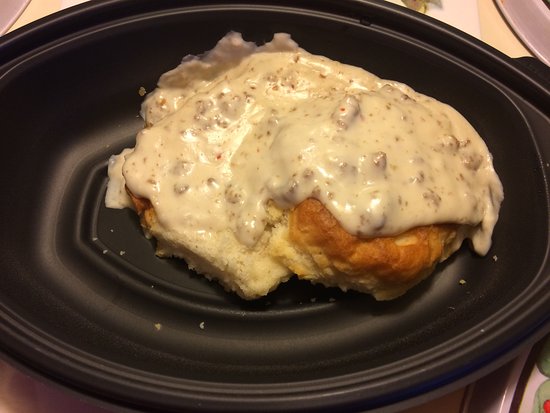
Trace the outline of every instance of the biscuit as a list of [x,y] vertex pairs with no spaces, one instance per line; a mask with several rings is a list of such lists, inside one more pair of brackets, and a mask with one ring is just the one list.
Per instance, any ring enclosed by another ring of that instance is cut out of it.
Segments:
[[[280,272],[280,263],[288,272],[262,291],[253,291],[239,284],[239,280],[247,280],[247,268],[243,269],[239,275],[225,273],[219,269],[227,267],[222,263],[227,257],[225,253],[210,257],[207,271],[204,264],[191,265],[209,277],[220,281],[228,290],[237,292],[242,298],[253,299],[264,295],[275,288],[281,282],[293,276],[329,287],[338,287],[344,291],[350,289],[371,294],[378,300],[389,300],[398,297],[430,275],[437,263],[443,261],[457,248],[458,225],[445,224],[417,227],[397,235],[364,239],[346,232],[331,213],[317,199],[309,198],[289,211],[280,210],[270,203],[271,223],[277,229],[268,232],[269,236],[259,253],[273,258],[274,273]],[[154,233],[158,243],[157,256],[177,256],[195,261],[199,257],[179,245],[175,254],[165,247],[171,243],[156,229],[158,225],[154,209],[149,201],[129,193],[145,233]],[[264,268],[265,273],[270,272],[269,268]],[[239,257],[230,257],[236,261]]]
[[187,56],[178,67],[160,76],[157,88],[141,104],[145,126],[137,135],[135,145],[110,158],[106,205],[115,208],[134,206],[147,236],[157,239],[156,254],[161,257],[182,257],[190,268],[248,300],[263,296],[293,276],[315,283],[368,293],[380,300],[394,299],[424,279],[468,238],[477,254],[487,254],[503,197],[503,189],[492,163],[491,153],[471,124],[456,110],[401,83],[380,78],[365,70],[305,52],[287,34],[277,33],[272,41],[260,46],[244,41],[239,33],[229,33],[212,50],[198,57]]

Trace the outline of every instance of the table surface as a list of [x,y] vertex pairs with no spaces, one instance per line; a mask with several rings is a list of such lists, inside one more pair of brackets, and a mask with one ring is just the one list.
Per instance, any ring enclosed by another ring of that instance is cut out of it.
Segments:
[[[43,413],[66,412],[93,413],[111,413],[110,409],[85,399],[81,395],[70,392],[68,390],[25,371],[7,361],[0,360],[0,413]],[[511,57],[531,56],[530,52],[521,43],[502,18],[492,0],[442,0],[443,7],[432,7],[427,14],[456,27],[496,48]],[[471,396],[474,385],[456,389],[424,404],[404,410],[403,413],[468,413],[467,400]],[[8,31],[12,31],[50,14],[87,0],[32,0]],[[488,403],[484,408],[492,410],[482,413],[504,413],[502,406],[505,395],[496,394],[491,408]],[[507,376],[519,360],[515,360],[491,374],[500,377]],[[400,0],[386,0],[396,4],[401,4]],[[482,384],[481,380],[477,382],[478,387]],[[485,378],[485,382],[492,382]]]

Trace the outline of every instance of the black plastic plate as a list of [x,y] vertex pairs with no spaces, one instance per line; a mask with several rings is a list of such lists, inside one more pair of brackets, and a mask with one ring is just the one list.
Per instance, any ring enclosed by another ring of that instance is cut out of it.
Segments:
[[[0,39],[0,98],[3,156],[0,165],[0,221],[0,348],[6,356],[56,382],[116,406],[154,411],[250,411],[395,409],[395,405],[462,384],[505,362],[548,330],[550,294],[548,173],[550,169],[550,93],[548,87],[499,53],[438,22],[379,1],[295,1],[236,3],[131,0],[95,2],[74,8]],[[241,31],[246,39],[263,43],[277,31],[289,32],[304,49],[368,69],[381,77],[398,80],[454,106],[467,117],[487,142],[504,186],[505,198],[491,251],[482,259],[465,247],[430,278],[398,300],[380,303],[365,295],[324,288],[292,280],[264,299],[247,303],[192,272],[180,261],[155,258],[152,242],[144,238],[132,211],[106,209],[103,204],[108,157],[133,143],[135,133],[141,128],[139,87],[152,91],[159,74],[176,66],[184,55],[207,51],[229,30]]]

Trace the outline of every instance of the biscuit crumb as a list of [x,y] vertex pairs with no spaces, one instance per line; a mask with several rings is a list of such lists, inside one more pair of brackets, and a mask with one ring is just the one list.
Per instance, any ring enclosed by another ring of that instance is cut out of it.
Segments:
[[105,248],[102,252],[103,254],[107,254],[108,252],[107,248],[106,250]]
[[119,253],[120,257],[121,256],[125,255],[126,252],[123,250],[122,249]]
[[92,241],[94,241],[94,242],[98,240],[98,237],[92,237]]
[[154,326],[157,331],[160,331],[162,328],[162,324],[160,323],[155,323]]
[[141,86],[138,91],[138,94],[143,97],[143,95],[144,97],[146,93],[146,89],[142,86]]
[[459,282],[460,285],[465,285],[466,284],[466,280],[462,279],[460,279]]
[[498,259],[497,255],[493,255],[492,260],[493,258],[493,260],[495,263]]
[[199,325],[200,329],[204,330],[205,326],[205,322],[203,320]]

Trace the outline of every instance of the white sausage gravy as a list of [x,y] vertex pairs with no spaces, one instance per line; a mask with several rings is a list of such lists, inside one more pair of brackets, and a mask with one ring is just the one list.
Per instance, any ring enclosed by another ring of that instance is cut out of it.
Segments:
[[398,234],[413,227],[438,223],[456,223],[472,226],[467,234],[479,255],[487,253],[503,196],[502,186],[492,164],[492,157],[483,141],[470,124],[453,108],[395,81],[383,80],[364,70],[309,53],[302,49],[285,33],[276,34],[271,42],[259,47],[243,40],[239,33],[229,33],[210,51],[200,57],[189,56],[176,68],[161,76],[156,90],[148,95],[141,108],[147,126],[138,134],[135,146],[110,159],[106,205],[115,208],[131,206],[125,186],[135,195],[150,200],[160,225],[168,232],[179,233],[199,242],[229,228],[240,243],[251,249],[263,233],[266,222],[266,205],[270,200],[283,209],[289,209],[311,196],[320,200],[348,232],[364,238]]

